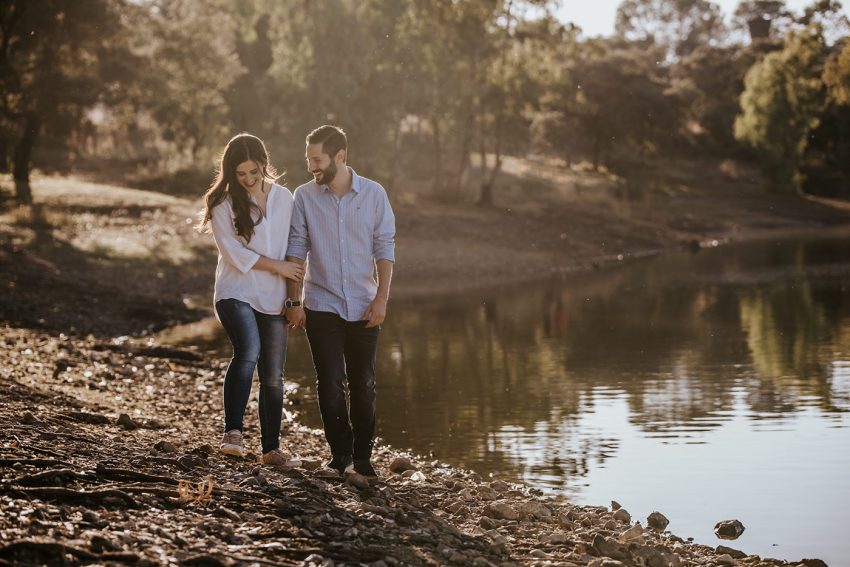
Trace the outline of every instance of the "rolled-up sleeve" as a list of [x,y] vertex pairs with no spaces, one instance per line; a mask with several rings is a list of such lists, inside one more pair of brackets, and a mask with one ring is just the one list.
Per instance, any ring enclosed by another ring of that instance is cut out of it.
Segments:
[[376,260],[389,260],[395,263],[395,218],[387,195],[385,190],[381,187],[380,194],[376,207],[376,214],[375,225],[373,235],[373,258]]
[[296,191],[294,198],[294,203],[289,232],[288,245],[286,255],[305,260],[310,249],[310,241],[306,218],[303,189]]
[[222,258],[243,273],[249,272],[261,256],[246,246],[236,232],[232,207],[226,199],[213,209],[210,225],[215,243]]

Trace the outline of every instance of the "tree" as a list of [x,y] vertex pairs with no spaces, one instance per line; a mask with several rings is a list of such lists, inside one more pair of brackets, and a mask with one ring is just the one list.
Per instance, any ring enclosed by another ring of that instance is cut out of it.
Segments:
[[785,38],[783,51],[770,53],[748,71],[745,80],[745,89],[741,97],[741,112],[735,121],[735,137],[757,151],[763,168],[774,189],[780,191],[801,191],[803,179],[800,167],[812,130],[817,127],[825,102],[825,89],[821,79],[826,51],[820,26],[812,26],[800,31],[793,31]]
[[624,0],[617,9],[616,31],[619,36],[632,41],[644,41],[649,40],[665,47],[668,57],[679,57],[689,54],[699,46],[715,44],[726,34],[722,14],[718,5],[708,0]]
[[109,80],[100,64],[111,43],[120,33],[121,28],[118,10],[122,5],[121,1],[109,0],[1,0],[0,5],[0,110],[4,118],[3,130],[12,133],[15,138],[13,153],[13,172],[17,202],[31,204],[30,172],[34,151],[42,135],[48,131],[63,137],[82,120],[86,111],[100,99]]
[[738,46],[701,46],[673,66],[671,88],[677,92],[682,100],[684,118],[691,123],[689,130],[697,132],[697,139],[706,145],[726,152],[736,144],[734,133],[735,118],[739,111],[739,98],[744,88],[743,77],[754,61],[755,54],[751,50]]
[[747,28],[752,42],[767,41],[774,35],[780,32],[791,23],[793,19],[790,12],[786,9],[784,0],[742,0],[736,9],[733,18],[739,27]]

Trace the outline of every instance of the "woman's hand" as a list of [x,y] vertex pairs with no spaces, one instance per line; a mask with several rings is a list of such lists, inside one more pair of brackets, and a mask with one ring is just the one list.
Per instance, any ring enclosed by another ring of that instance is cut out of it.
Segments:
[[295,262],[285,261],[279,261],[278,266],[277,273],[286,278],[299,282],[303,281],[304,271],[304,266]]

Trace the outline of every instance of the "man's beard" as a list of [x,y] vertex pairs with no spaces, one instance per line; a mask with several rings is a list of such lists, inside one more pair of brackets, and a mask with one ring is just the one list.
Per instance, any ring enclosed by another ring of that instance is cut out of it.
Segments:
[[338,171],[338,170],[334,162],[331,162],[329,166],[325,169],[320,170],[321,176],[319,180],[322,184],[326,185],[330,183],[335,177]]

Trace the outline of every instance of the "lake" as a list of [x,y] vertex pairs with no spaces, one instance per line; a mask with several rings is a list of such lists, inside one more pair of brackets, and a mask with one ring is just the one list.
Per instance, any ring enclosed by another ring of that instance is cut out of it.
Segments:
[[[672,532],[707,545],[725,544],[760,556],[790,559],[817,557],[834,566],[850,564],[850,374],[850,243],[838,239],[727,246],[632,262],[559,281],[504,287],[482,292],[392,303],[379,348],[378,435],[390,445],[506,480],[516,480],[582,504],[609,506],[613,498],[641,522],[655,509],[668,516]],[[303,333],[292,334],[286,376],[301,387],[300,421],[320,428],[308,348]],[[747,530],[734,542],[718,540],[712,531],[716,521],[739,518]],[[226,339],[220,334],[211,347],[228,357]]]

